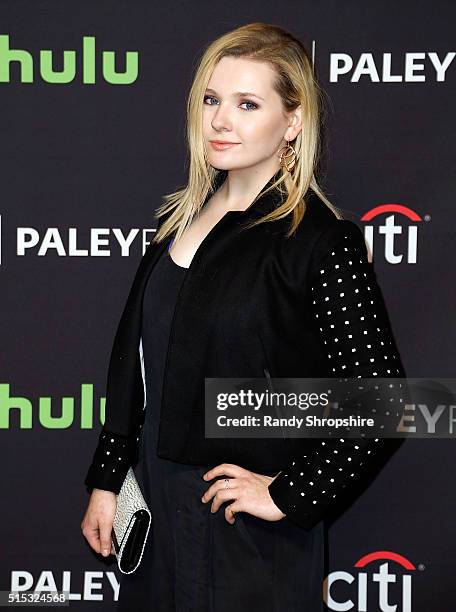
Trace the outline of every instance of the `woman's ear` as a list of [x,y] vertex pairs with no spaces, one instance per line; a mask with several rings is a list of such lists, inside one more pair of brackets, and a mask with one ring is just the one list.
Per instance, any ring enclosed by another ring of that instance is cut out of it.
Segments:
[[300,104],[295,110],[288,112],[289,120],[289,127],[288,127],[284,137],[288,141],[293,141],[298,135],[301,131],[302,127],[302,110]]

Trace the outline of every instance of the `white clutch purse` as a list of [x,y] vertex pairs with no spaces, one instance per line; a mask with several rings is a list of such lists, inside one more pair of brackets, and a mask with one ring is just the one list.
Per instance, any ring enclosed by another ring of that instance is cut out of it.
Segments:
[[125,574],[130,574],[136,570],[142,558],[152,520],[152,515],[145,501],[132,468],[130,467],[117,497],[117,507],[111,536],[115,551],[119,570]]

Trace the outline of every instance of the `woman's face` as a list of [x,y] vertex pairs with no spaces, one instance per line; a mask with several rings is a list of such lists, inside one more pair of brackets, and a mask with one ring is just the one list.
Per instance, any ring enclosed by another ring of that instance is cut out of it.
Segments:
[[[210,164],[217,169],[230,170],[269,166],[276,171],[280,168],[277,152],[285,143],[284,137],[292,141],[300,127],[287,129],[291,122],[291,115],[285,115],[280,96],[272,87],[275,71],[266,63],[241,58],[225,57],[218,62],[211,75],[203,102],[203,136]],[[217,146],[210,141],[237,143],[231,146]]]

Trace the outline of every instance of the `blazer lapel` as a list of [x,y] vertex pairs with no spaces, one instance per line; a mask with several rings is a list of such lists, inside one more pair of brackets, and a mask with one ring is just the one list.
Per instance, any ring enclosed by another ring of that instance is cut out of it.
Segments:
[[[144,292],[152,270],[168,244],[169,239],[158,244],[150,243],[139,264],[116,332],[108,370],[106,400],[105,422],[110,430],[125,435],[131,435],[137,431],[138,423],[142,423],[145,392],[141,339],[142,312]],[[208,293],[201,292],[201,283],[194,282],[201,278],[201,270],[200,261],[205,251],[209,254],[211,248],[223,248],[223,242],[239,231],[238,223],[256,218],[270,211],[281,202],[282,195],[275,189],[261,197],[244,211],[229,211],[206,236],[195,255],[184,280],[177,301],[169,342],[162,402],[178,407],[182,399],[181,394],[190,389],[192,380],[189,365],[189,356],[198,352],[198,341],[192,346],[187,346],[187,341],[194,342],[191,327],[192,312],[197,313],[194,309],[209,308]],[[216,189],[224,181],[227,172],[219,172],[216,182]],[[269,187],[280,174],[276,173],[262,189]],[[173,373],[168,377],[168,369]],[[168,416],[173,419],[177,414]],[[214,241],[218,235],[219,242]]]

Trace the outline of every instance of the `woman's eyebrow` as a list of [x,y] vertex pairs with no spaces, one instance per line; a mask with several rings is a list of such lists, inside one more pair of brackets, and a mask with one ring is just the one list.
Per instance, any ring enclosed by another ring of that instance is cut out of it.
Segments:
[[[252,92],[247,92],[243,91],[245,92],[234,92],[233,96],[253,96],[265,101],[261,96]],[[216,95],[218,95],[216,91],[210,88],[207,88],[206,91]]]

